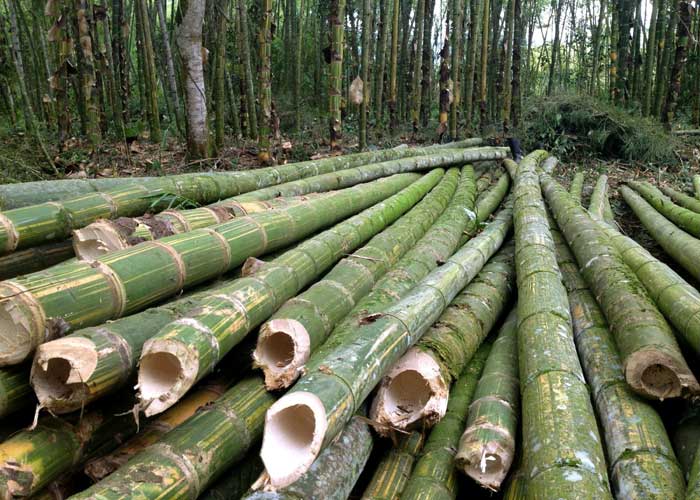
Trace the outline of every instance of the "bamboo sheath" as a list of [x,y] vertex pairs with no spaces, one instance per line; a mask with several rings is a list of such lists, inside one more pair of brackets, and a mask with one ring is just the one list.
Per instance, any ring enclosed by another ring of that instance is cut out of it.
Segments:
[[460,439],[456,459],[456,466],[482,486],[493,491],[498,491],[510,469],[515,455],[519,416],[519,389],[517,343],[517,309],[513,309],[502,325],[486,362],[469,410],[465,430]]
[[248,258],[281,248],[380,201],[402,189],[419,178],[418,174],[400,174],[368,184],[338,191],[331,195],[283,210],[273,210],[238,218],[226,223],[142,244],[106,255],[93,262],[75,262],[56,266],[47,270],[0,283],[0,318],[2,325],[0,332],[0,364],[13,364],[27,358],[37,345],[75,329],[98,324],[136,312],[155,302],[233,269]]
[[412,170],[415,162],[382,162],[329,173],[272,186],[233,197],[208,206],[187,210],[167,210],[155,215],[135,218],[121,218],[114,220],[100,220],[74,232],[73,240],[77,255],[82,258],[95,258],[102,254],[132,246],[143,241],[156,239],[225,222],[234,217],[241,216],[274,208],[283,208],[306,200],[302,195],[324,192],[345,188],[387,176]]
[[[261,452],[272,487],[277,488],[289,485],[306,471],[320,451],[334,439],[390,366],[430,327],[460,290],[469,283],[502,244],[512,222],[512,209],[509,203],[486,229],[425,278],[400,301],[378,314],[366,318],[362,323],[350,331],[335,332],[307,362],[307,372],[290,391],[267,412],[265,435]],[[287,439],[298,431],[293,424],[299,413],[308,417],[306,438],[291,456],[280,456],[277,444],[280,439]]]
[[577,172],[572,180],[569,188],[569,192],[574,199],[580,203],[581,203],[584,184],[585,176],[583,172]]
[[196,498],[225,471],[245,457],[247,453],[259,440],[262,433],[265,413],[276,397],[265,389],[262,377],[251,376],[240,381],[215,402],[199,411],[191,418],[171,431],[158,442],[133,457],[126,464],[104,479],[86,490],[71,498],[92,500],[125,499]]
[[413,432],[398,437],[398,444],[390,448],[384,455],[375,469],[372,477],[362,496],[362,500],[394,500],[400,498],[402,493],[405,488],[418,455],[423,448],[424,440],[423,432]]
[[6,280],[14,277],[39,271],[67,260],[75,256],[70,239],[64,241],[46,244],[11,253],[0,257],[0,280]]
[[675,204],[671,199],[662,193],[659,189],[647,182],[643,182],[629,181],[627,184],[636,191],[656,210],[662,215],[686,232],[696,237],[700,237],[700,214]]
[[686,194],[671,188],[667,186],[660,186],[660,190],[674,202],[682,207],[692,211],[696,213],[700,213],[700,199]]
[[242,500],[304,500],[309,499],[344,500],[348,498],[368,459],[373,446],[373,439],[368,425],[365,419],[355,416],[348,423],[335,441],[321,453],[310,469],[294,483],[280,490],[267,492],[262,490],[254,491],[244,496]]
[[514,191],[515,200],[514,219],[516,250],[515,256],[518,290],[518,351],[522,404],[522,433],[523,469],[527,498],[611,498],[603,453],[594,414],[574,343],[568,302],[555,257],[555,246],[550,233],[536,169],[547,153],[537,150],[523,159],[518,168]]
[[697,199],[700,199],[700,175],[695,175],[692,180],[694,192]]
[[346,253],[351,252],[369,238],[397,219],[423,198],[442,178],[444,170],[436,169],[400,192],[325,233],[325,237],[317,237],[308,244],[304,242],[293,250],[269,263],[249,264],[249,270],[243,272],[246,276],[204,300],[196,310],[163,328],[145,343],[141,355],[138,379],[139,397],[143,411],[148,416],[162,412],[179,399],[195,383],[211,371],[223,356],[242,340],[250,331],[264,321],[285,302],[311,282]]
[[568,292],[576,345],[589,388],[604,433],[608,462],[608,469],[615,497],[629,499],[682,498],[685,484],[662,420],[651,405],[634,393],[627,385],[622,368],[622,360],[603,313],[580,273],[574,256],[569,249],[555,222],[550,221],[551,233],[557,248],[557,260]]
[[69,420],[48,416],[40,419],[35,429],[18,432],[0,445],[0,498],[5,499],[30,496],[39,491],[48,484],[95,454],[115,447],[125,438],[136,432],[137,426],[132,414],[128,410],[134,404],[127,399],[126,403],[113,403],[85,413],[82,417]]
[[632,269],[644,286],[652,299],[669,322],[671,322],[688,346],[692,348],[696,354],[700,354],[700,292],[687,282],[668,266],[651,255],[647,250],[632,239],[607,227],[602,227],[606,234],[628,266]]
[[208,203],[276,184],[375,162],[380,158],[388,157],[391,161],[400,163],[408,170],[417,170],[463,162],[491,160],[505,158],[506,148],[442,149],[428,149],[425,156],[414,157],[416,150],[406,148],[373,153],[363,153],[277,167],[239,172],[222,177],[212,174],[203,174],[175,179],[164,177],[138,185],[128,185],[117,189],[0,212],[0,254],[69,237],[72,230],[80,228],[98,219],[139,216],[148,211],[159,211],[167,208],[173,201],[173,196],[198,203]]
[[670,256],[696,279],[700,281],[700,241],[679,228],[654,209],[643,197],[633,190],[625,186],[621,186],[619,190],[625,201],[642,223],[645,228],[654,239],[665,251]]
[[[459,169],[451,169],[437,186],[405,216],[370,240],[366,245],[339,262],[329,273],[301,294],[287,301],[261,326],[254,358],[257,366],[263,369],[269,390],[290,386],[303,370],[310,352],[316,349],[324,341],[334,328],[371,289],[382,276],[417,242],[444,211],[454,194],[460,179]],[[471,165],[462,169],[462,187],[468,189],[471,195],[467,205],[474,206],[474,184]],[[280,342],[292,347],[280,350]]]
[[[383,378],[373,402],[370,415],[371,419],[380,424],[378,432],[383,435],[394,429],[404,430],[430,428],[443,418],[447,409],[449,388],[452,383],[460,374],[486,337],[510,299],[514,287],[513,244],[506,244],[494,257],[489,260],[473,281],[463,289],[443,312],[439,318],[407,353],[393,366]],[[409,382],[424,390],[406,391],[405,387]]]
[[581,267],[583,277],[590,286],[608,321],[623,361],[623,369],[627,383],[638,393],[648,398],[662,399],[700,392],[700,386],[685,361],[672,331],[633,271],[628,266],[601,227],[550,177],[545,174],[541,178],[544,193],[560,229]]
[[436,499],[455,499],[457,495],[457,477],[455,465],[455,456],[460,437],[464,429],[465,421],[479,380],[491,348],[491,344],[487,342],[481,346],[451,389],[448,410],[443,419],[432,429],[424,447],[405,488],[401,496],[401,500]]

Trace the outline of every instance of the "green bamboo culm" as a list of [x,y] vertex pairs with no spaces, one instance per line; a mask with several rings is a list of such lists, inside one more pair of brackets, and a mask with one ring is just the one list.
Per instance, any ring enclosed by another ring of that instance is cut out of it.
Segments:
[[614,225],[614,218],[608,196],[608,179],[606,175],[600,175],[597,180],[591,195],[588,211],[593,218],[603,221],[609,225]]
[[697,199],[700,199],[700,175],[694,175],[692,180],[694,192]]
[[663,249],[670,256],[697,280],[700,280],[700,241],[679,228],[658,212],[641,196],[635,191],[625,186],[620,186],[619,192],[645,228],[653,238]]
[[97,453],[108,451],[119,445],[120,440],[137,432],[137,424],[129,410],[133,403],[129,397],[122,397],[122,402],[118,403],[113,402],[100,408],[89,411],[68,420],[51,416],[40,418],[35,428],[18,432],[0,445],[0,497],[5,498],[28,497],[39,491],[48,484]]
[[[244,277],[202,301],[199,307],[162,329],[143,345],[138,376],[139,396],[144,413],[149,416],[162,412],[182,397],[191,386],[211,372],[222,357],[232,349],[253,329],[264,321],[287,300],[299,292],[348,252],[352,252],[365,241],[396,220],[417,203],[440,181],[444,173],[443,169],[436,169],[398,193],[341,224],[332,231],[328,231],[325,238],[315,238],[311,244],[305,242],[269,263],[251,262],[244,269]],[[163,370],[171,364],[170,377],[164,375]]]
[[413,471],[401,496],[401,500],[436,499],[455,499],[457,495],[457,475],[455,467],[455,456],[460,437],[464,430],[465,422],[478,382],[491,349],[491,342],[485,342],[477,351],[451,389],[448,408],[444,418],[432,429]]
[[[512,225],[512,205],[508,203],[481,234],[471,240],[441,266],[433,271],[397,303],[345,330],[336,330],[307,363],[307,371],[287,394],[268,411],[261,455],[272,487],[283,487],[291,483],[307,470],[321,449],[330,444],[384,374],[421,336],[439,317],[447,305],[478,273],[490,257],[499,249]],[[292,454],[281,454],[277,446],[291,435],[297,436],[300,431],[296,424],[300,415],[304,415],[304,439]]]
[[651,184],[646,182],[629,181],[627,184],[636,191],[651,205],[662,215],[686,232],[696,237],[700,237],[700,214],[675,204],[670,198],[665,195],[657,188]]
[[582,202],[582,196],[585,178],[584,172],[577,172],[572,180],[569,188],[569,192],[574,199],[580,203]]
[[202,500],[222,500],[239,499],[243,497],[264,469],[262,462],[259,457],[258,450],[252,450],[245,458],[228,470],[198,498]]
[[365,418],[354,416],[339,435],[337,440],[325,449],[321,453],[310,469],[294,483],[284,488],[272,492],[260,491],[255,491],[243,496],[242,500],[290,500],[311,499],[344,500],[348,498],[368,459],[373,446],[373,438]]
[[686,496],[686,500],[700,500],[700,446],[695,454],[693,464],[689,476],[687,489]]
[[[334,328],[371,289],[382,276],[417,242],[444,211],[454,194],[460,179],[460,169],[450,169],[438,186],[434,189],[406,215],[370,240],[367,244],[342,260],[323,278],[299,295],[287,301],[261,326],[254,358],[257,366],[263,368],[268,389],[288,388],[302,371],[310,353],[323,343]],[[474,184],[472,166],[462,168],[462,185],[467,187],[471,196],[468,205],[474,206]]]
[[519,416],[519,388],[517,346],[517,309],[513,309],[504,322],[492,347],[474,396],[474,400],[470,406],[465,430],[460,440],[456,458],[456,466],[482,486],[492,491],[498,491],[510,469],[515,455]]
[[400,497],[407,483],[418,455],[423,448],[424,440],[424,433],[415,431],[408,434],[399,436],[397,445],[392,447],[385,453],[376,467],[369,483],[362,496],[362,500],[394,500]]
[[667,186],[661,186],[660,190],[673,201],[677,204],[684,208],[700,214],[700,199],[693,196],[690,196],[684,193]]
[[[121,217],[115,220],[100,220],[73,232],[73,239],[76,252],[80,258],[94,259],[108,252],[123,249],[144,241],[157,239],[225,222],[235,217],[246,215],[270,209],[278,209],[300,203],[316,195],[308,193],[320,193],[345,188],[391,175],[410,171],[416,166],[416,162],[401,162],[389,161],[351,168],[310,177],[275,185],[222,200],[208,206],[184,210],[166,210],[158,214],[144,217],[128,218]],[[428,153],[435,148],[420,148],[421,152]],[[453,151],[448,149],[439,149],[443,153]]]
[[605,314],[622,358],[625,378],[634,391],[648,398],[663,399],[700,391],[700,386],[684,359],[672,330],[633,271],[629,268],[604,231],[572,198],[559,184],[544,173],[541,177],[543,191],[560,229],[581,267],[582,274]]
[[0,368],[0,417],[4,417],[20,410],[31,408],[30,407],[37,402],[32,393],[32,389],[29,383],[29,367],[25,365]]
[[419,174],[399,174],[369,184],[348,188],[309,202],[282,210],[272,210],[234,219],[226,223],[140,244],[134,247],[108,254],[92,262],[74,262],[56,266],[47,270],[0,283],[0,318],[3,326],[0,338],[0,364],[14,364],[26,359],[37,345],[78,328],[100,324],[141,310],[153,303],[236,268],[248,258],[279,249],[366,208],[396,193],[418,179]]
[[474,235],[486,222],[492,213],[494,213],[507,194],[510,187],[510,177],[506,172],[500,175],[491,189],[485,190],[477,197],[476,204],[476,223],[470,233],[465,234],[462,245],[470,237]]
[[[9,253],[16,250],[68,238],[72,230],[80,228],[98,219],[139,216],[149,211],[160,211],[182,200],[201,204],[227,198],[272,185],[383,160],[387,157],[392,161],[413,156],[414,152],[410,147],[338,157],[262,169],[237,172],[233,174],[201,174],[158,178],[136,185],[128,184],[122,187],[53,202],[48,202],[0,212],[0,254]],[[506,154],[505,148],[476,148],[457,150],[432,149],[428,154],[446,157],[457,156],[461,162],[502,159]]]
[[588,498],[611,499],[603,451],[595,417],[574,343],[566,291],[562,285],[536,167],[548,156],[545,151],[536,151],[524,158],[519,165],[514,190],[515,201],[514,218],[516,252],[515,256],[518,290],[518,353],[522,403],[522,449],[527,498],[556,498],[569,499]]
[[[514,246],[509,242],[486,263],[474,280],[461,291],[444,311],[439,318],[418,341],[388,372],[382,379],[371,408],[370,418],[379,424],[377,432],[383,436],[393,429],[405,430],[430,428],[442,419],[447,409],[449,388],[453,382],[460,374],[486,337],[508,303],[514,290],[515,273],[513,261]],[[405,394],[402,389],[408,380],[425,390]]]
[[651,255],[647,250],[632,239],[608,227],[602,228],[625,262],[635,273],[646,289],[651,298],[668,321],[672,324],[688,346],[692,348],[700,356],[700,292],[686,281],[668,266]]
[[75,256],[71,240],[66,240],[29,248],[24,250],[14,252],[0,257],[0,280],[5,280],[14,278],[14,277],[39,271],[70,259]]
[[557,259],[568,294],[574,330],[574,338],[585,375],[604,435],[608,461],[608,469],[615,497],[630,499],[649,499],[682,498],[685,486],[683,477],[661,418],[652,406],[628,387],[622,368],[622,360],[603,313],[580,273],[576,259],[569,249],[555,222],[550,220],[551,233],[557,248]]
[[276,397],[265,389],[262,377],[251,376],[244,379],[231,388],[219,399],[170,432],[159,442],[145,449],[116,471],[86,490],[76,495],[72,499],[125,500],[129,499],[196,498],[225,471],[243,459],[252,447],[258,443],[263,430],[265,412],[274,401]]
[[678,458],[678,462],[686,478],[689,479],[693,465],[694,459],[700,444],[700,408],[689,401],[682,410],[680,417],[675,424],[672,434],[672,441],[674,449]]

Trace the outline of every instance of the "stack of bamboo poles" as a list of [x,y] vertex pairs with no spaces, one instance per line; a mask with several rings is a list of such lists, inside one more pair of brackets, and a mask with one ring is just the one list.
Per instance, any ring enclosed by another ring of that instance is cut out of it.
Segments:
[[[110,182],[47,188],[48,202],[1,212],[8,260],[15,255],[13,278],[0,282],[0,416],[4,416],[0,449],[0,498],[276,498],[389,499],[487,497],[502,489],[507,498],[700,498],[700,411],[694,405],[700,389],[692,369],[700,352],[700,291],[616,227],[605,175],[596,180],[587,210],[581,206],[586,177],[580,172],[567,192],[552,176],[558,160],[539,150],[514,163],[503,149],[483,147],[475,140],[443,147],[389,150],[247,172],[159,179],[113,186]],[[620,192],[667,252],[683,266],[700,263],[689,255],[700,221],[696,198],[632,181]],[[41,255],[72,231],[77,257],[55,265]],[[686,400],[681,418],[661,418],[667,399]],[[167,206],[175,195],[187,196],[206,207]],[[32,190],[24,185],[16,204]],[[99,198],[108,208],[88,205]],[[20,261],[32,252],[31,266]]]

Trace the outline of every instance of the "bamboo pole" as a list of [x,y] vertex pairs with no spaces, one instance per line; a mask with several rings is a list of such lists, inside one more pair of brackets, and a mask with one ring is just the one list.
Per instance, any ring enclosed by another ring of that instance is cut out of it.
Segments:
[[604,434],[608,461],[608,470],[616,498],[641,499],[660,498],[682,498],[685,484],[663,423],[653,407],[633,392],[627,385],[622,368],[622,360],[603,313],[580,273],[575,257],[569,249],[554,220],[550,224],[552,236],[557,248],[557,259],[568,294],[574,330],[574,339]]
[[494,343],[477,386],[473,401],[470,406],[465,430],[460,440],[456,458],[457,467],[476,481],[480,485],[492,491],[498,491],[510,469],[515,455],[519,415],[519,390],[517,344],[517,309],[514,308],[504,322]]
[[4,417],[20,410],[30,408],[35,402],[35,398],[33,397],[31,387],[28,382],[29,374],[29,367],[25,365],[19,365],[19,366],[0,368],[0,417]]
[[574,199],[580,203],[581,203],[582,199],[582,195],[585,177],[584,172],[577,172],[572,180],[569,188],[569,192]]
[[694,175],[692,180],[693,184],[693,186],[696,198],[700,199],[700,175]]
[[351,252],[369,238],[396,220],[418,202],[437,184],[444,174],[443,169],[436,169],[398,193],[341,224],[309,244],[305,243],[270,263],[248,262],[244,269],[244,277],[202,301],[200,307],[161,329],[156,335],[145,342],[139,363],[138,380],[139,400],[146,417],[158,414],[176,402],[198,381],[211,371],[223,356],[236,346],[250,331],[264,321],[287,300],[300,291],[347,252]]
[[689,475],[688,485],[686,495],[686,500],[696,500],[700,499],[700,448],[696,453],[691,471]]
[[588,211],[592,217],[598,220],[603,221],[608,224],[614,224],[614,218],[609,204],[608,195],[608,179],[606,175],[600,175],[597,180],[591,195]]
[[341,190],[331,195],[283,210],[272,210],[238,218],[223,224],[161,239],[109,254],[93,262],[78,262],[59,265],[47,270],[0,283],[0,364],[13,364],[27,358],[37,345],[75,329],[98,324],[142,310],[149,305],[235,268],[248,257],[260,255],[281,248],[380,201],[402,189],[419,178],[418,174],[400,174],[370,184]]
[[648,398],[662,399],[700,392],[700,386],[685,361],[672,331],[636,276],[628,266],[598,224],[553,180],[545,174],[541,176],[543,191],[562,232],[582,268],[583,277],[590,286],[607,318],[622,358],[625,378],[634,391]]
[[[398,362],[394,364],[382,379],[371,409],[370,418],[380,424],[377,431],[383,435],[394,429],[404,430],[430,428],[444,417],[448,404],[449,387],[462,372],[488,334],[509,301],[513,292],[515,277],[513,262],[513,244],[506,244],[483,268],[472,282],[461,291],[445,310],[438,320]],[[407,390],[420,386],[423,390]]]
[[642,223],[645,228],[653,238],[665,251],[670,256],[696,279],[700,281],[700,241],[680,229],[658,212],[639,194],[626,186],[622,186],[618,189],[625,201]]
[[50,243],[11,253],[0,257],[0,280],[5,280],[14,278],[18,276],[39,271],[65,261],[74,257],[74,251],[70,240],[65,240],[60,242]]
[[[82,227],[101,218],[111,219],[123,216],[129,217],[141,215],[148,211],[158,211],[167,208],[174,198],[187,200],[198,203],[208,203],[276,184],[379,161],[387,157],[392,161],[416,155],[410,147],[390,150],[329,158],[276,167],[237,172],[233,174],[203,174],[157,178],[140,184],[125,186],[96,193],[0,212],[0,253],[9,253],[16,250],[69,237],[72,230]],[[501,159],[507,154],[504,148],[483,148],[452,150],[432,148],[428,154],[441,156],[445,158],[437,167],[452,162]],[[420,169],[420,160],[414,167]]]
[[673,201],[682,207],[692,211],[696,213],[700,214],[700,200],[697,198],[686,194],[671,188],[667,186],[661,186],[660,190]]
[[365,418],[354,416],[339,435],[337,440],[323,451],[310,469],[294,483],[282,489],[272,492],[258,490],[243,496],[241,500],[288,500],[309,499],[344,500],[348,498],[368,459],[373,446],[373,439],[368,425]]
[[[94,328],[84,329],[66,337],[40,346],[33,364],[32,383],[42,404],[55,412],[73,411],[122,385],[134,374],[145,342],[173,322],[187,317],[188,313],[201,312],[208,302],[217,301],[217,305],[231,305],[230,301],[215,298],[230,292],[242,293],[253,283],[265,290],[267,285],[254,274],[244,279],[225,282],[210,290],[205,290],[190,297]],[[374,229],[372,219],[360,214],[310,239],[275,259],[262,266],[263,277],[287,272],[288,286],[303,286],[304,280],[313,280],[343,254],[358,239]],[[267,306],[252,311],[262,322],[269,315],[275,302],[284,300],[283,296],[264,292],[261,296],[267,300]],[[238,334],[238,341],[255,325],[225,322],[225,326],[243,328]],[[369,214],[390,218],[382,213],[382,205],[370,209]],[[305,264],[313,256],[317,256],[317,262],[311,269]],[[429,179],[421,183],[422,186],[439,177],[440,171],[436,171]],[[301,282],[297,284],[290,265],[294,266]],[[239,304],[241,308],[252,300],[251,296]],[[391,215],[394,205],[390,204],[386,211]],[[333,254],[328,244],[337,244]],[[60,372],[61,366],[73,368]],[[358,233],[354,226],[364,230]]]
[[362,496],[362,500],[394,500],[400,497],[405,488],[418,455],[423,448],[424,440],[423,432],[412,432],[398,438],[400,442],[395,446],[391,447],[383,456],[375,469],[371,479]]
[[[444,211],[455,192],[460,176],[459,169],[450,169],[439,185],[407,214],[371,240],[366,245],[338,263],[325,277],[299,295],[287,301],[261,326],[256,349],[254,355],[255,365],[263,369],[267,387],[271,390],[289,387],[302,372],[311,352],[324,342],[333,329],[372,288],[381,277],[417,242]],[[462,180],[459,184],[469,190],[466,208],[473,211],[475,195],[472,166],[462,168]]]
[[686,403],[679,418],[676,423],[672,432],[672,438],[673,448],[678,458],[678,463],[685,477],[689,478],[693,465],[694,458],[700,445],[700,408],[690,403]]
[[[306,471],[320,451],[332,441],[386,371],[434,322],[457,293],[476,276],[485,263],[503,243],[512,221],[511,207],[509,203],[479,236],[471,240],[441,266],[431,273],[398,302],[379,313],[367,317],[352,329],[334,332],[327,342],[308,360],[306,373],[285,396],[268,411],[261,455],[273,488],[280,488],[292,483]],[[281,454],[278,446],[296,435],[297,446],[288,453]]]
[[201,500],[223,500],[240,499],[249,489],[260,475],[264,469],[262,462],[259,456],[258,450],[253,450],[243,459],[238,463],[222,474],[220,478],[205,491],[202,495],[198,497]]
[[460,437],[464,429],[465,421],[479,380],[491,348],[491,344],[487,342],[481,346],[451,389],[449,406],[445,417],[433,428],[404,490],[401,496],[401,500],[412,500],[436,498],[453,499],[457,498],[457,476],[455,466],[455,456]]
[[652,206],[661,214],[680,228],[690,234],[696,237],[700,237],[700,214],[687,209],[681,206],[677,205],[657,188],[649,183],[643,182],[629,181],[627,184],[636,191]]
[[527,498],[611,498],[601,443],[594,414],[574,343],[566,291],[562,285],[536,169],[547,153],[537,150],[523,159],[519,165],[514,191],[515,201],[514,218],[518,291],[518,351],[522,404],[522,449]]
[[139,498],[143,500],[168,497],[175,498],[196,498],[226,470],[245,457],[248,451],[259,441],[263,428],[265,413],[276,397],[265,389],[262,378],[251,376],[240,381],[215,402],[198,412],[191,418],[171,431],[158,442],[133,457],[129,462],[101,481],[73,497],[74,500],[99,498],[113,500]]

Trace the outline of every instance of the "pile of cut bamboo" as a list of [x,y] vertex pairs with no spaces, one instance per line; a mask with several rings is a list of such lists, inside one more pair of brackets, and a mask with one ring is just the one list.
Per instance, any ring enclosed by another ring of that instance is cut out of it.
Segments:
[[[586,177],[577,174],[568,193],[552,176],[558,161],[542,150],[511,160],[506,150],[471,139],[440,146],[390,149],[249,171],[96,182],[49,182],[43,192],[34,183],[0,191],[5,210],[0,217],[0,412],[3,436],[0,445],[0,498],[153,499],[179,498],[394,499],[489,497],[498,490],[508,498],[677,498],[700,499],[700,387],[692,369],[700,352],[700,291],[616,228],[605,175],[597,178],[588,209],[581,206]],[[700,280],[700,198],[631,181],[619,191],[655,239],[694,278]],[[679,400],[677,417],[662,419],[659,408]]]

